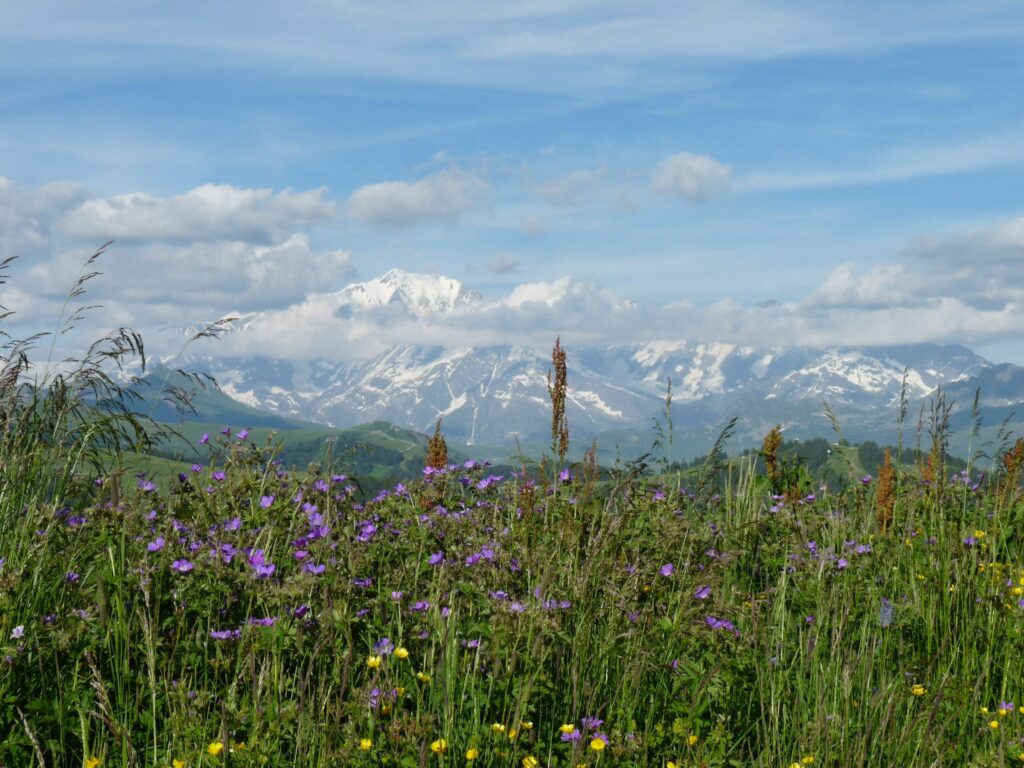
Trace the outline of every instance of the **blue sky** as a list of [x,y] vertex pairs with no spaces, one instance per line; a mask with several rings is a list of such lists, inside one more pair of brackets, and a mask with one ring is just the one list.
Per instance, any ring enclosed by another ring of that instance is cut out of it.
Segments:
[[[524,282],[562,285],[550,333],[604,328],[595,318],[636,303],[643,311],[615,315],[615,329],[633,338],[679,335],[748,343],[877,343],[928,340],[965,342],[999,360],[1024,360],[1024,2],[656,2],[633,4],[555,0],[510,5],[471,2],[154,3],[101,1],[6,4],[0,14],[0,254],[21,256],[3,300],[29,325],[55,312],[80,260],[99,242],[115,239],[94,292],[114,319],[157,332],[238,311],[304,311],[310,296],[396,268],[455,276],[497,303]],[[781,302],[769,319],[755,306],[769,299]]]

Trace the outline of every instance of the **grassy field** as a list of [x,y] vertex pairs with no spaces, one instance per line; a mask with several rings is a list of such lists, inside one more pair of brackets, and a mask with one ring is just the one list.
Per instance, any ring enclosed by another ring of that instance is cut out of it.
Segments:
[[0,761],[5,765],[482,765],[708,765],[1009,765],[1024,760],[1024,718],[1018,711],[1024,679],[1024,566],[1020,502],[1012,455],[1007,478],[897,476],[888,496],[878,492],[878,479],[856,478],[841,496],[779,488],[785,478],[756,475],[752,459],[733,463],[725,492],[622,476],[599,497],[585,468],[541,476],[492,476],[484,465],[451,465],[357,503],[348,477],[292,475],[274,465],[272,455],[237,434],[213,438],[224,464],[202,466],[161,492],[142,476],[112,495],[110,479],[65,486],[65,498],[19,504],[5,485],[0,510],[0,701]]
[[[1021,496],[1024,442],[1002,441],[986,475],[947,462],[948,423],[931,423],[931,452],[911,466],[897,460],[872,478],[853,449],[832,450],[818,475],[787,453],[777,430],[767,435],[762,451],[726,461],[720,445],[703,465],[678,471],[633,463],[613,471],[552,459],[520,472],[465,460],[429,469],[404,437],[370,424],[364,442],[386,440],[410,476],[368,498],[341,468],[291,469],[253,422],[178,437],[198,452],[177,463],[151,458],[166,425],[131,410],[129,393],[109,372],[141,351],[141,340],[122,328],[39,382],[29,383],[28,343],[9,342],[0,364],[0,767],[125,766],[523,766],[1002,766],[1024,763],[1024,501]],[[558,364],[553,400],[554,455],[566,455],[568,432],[558,413]]]

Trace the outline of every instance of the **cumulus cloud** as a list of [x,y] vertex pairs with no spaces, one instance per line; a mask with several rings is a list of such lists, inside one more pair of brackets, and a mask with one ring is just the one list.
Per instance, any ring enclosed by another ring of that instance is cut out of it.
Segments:
[[[88,294],[77,302],[103,306],[79,322],[80,333],[97,335],[113,325],[132,325],[148,335],[161,325],[180,328],[192,324],[196,318],[211,319],[231,312],[292,306],[310,293],[346,283],[355,274],[352,253],[345,249],[314,247],[308,235],[296,229],[336,217],[336,205],[327,199],[324,189],[307,192],[238,189],[229,185],[206,185],[175,197],[163,198],[141,193],[101,198],[73,182],[57,182],[32,188],[0,178],[0,258],[10,255],[24,256],[10,268],[10,281],[0,289],[0,303],[16,313],[5,322],[5,330],[20,337],[54,326],[79,275],[96,270],[102,275],[86,284]],[[99,244],[109,238],[117,240],[93,265],[85,262]]]
[[[626,343],[656,339],[729,342],[757,346],[883,345],[932,341],[976,345],[1024,336],[1024,216],[938,239],[917,241],[891,263],[871,266],[840,265],[818,287],[800,300],[749,307],[727,298],[709,305],[686,301],[660,305],[625,300],[600,285],[564,276],[553,280],[521,283],[502,297],[472,303],[453,312],[410,318],[400,312],[339,314],[331,294],[313,294],[299,304],[272,312],[254,324],[250,332],[230,341],[233,349],[256,355],[270,350],[287,357],[322,356],[343,358],[371,356],[392,345],[425,344],[457,347],[512,343],[543,347],[557,335],[575,345]],[[331,350],[324,350],[323,339],[332,339]]]
[[915,307],[934,304],[942,298],[955,299],[967,307],[974,306],[988,311],[1000,309],[1011,303],[1024,303],[1024,216],[1017,216],[968,231],[956,233],[942,238],[922,238],[911,244],[899,261],[860,268],[850,262],[836,267],[818,289],[807,298],[805,306],[834,308]]
[[17,184],[12,180],[0,176],[0,259],[12,256],[23,256],[48,246],[51,240],[55,221],[66,211],[78,205],[90,196],[88,190],[82,185],[72,182],[63,181],[50,183],[34,188]]
[[61,230],[74,237],[138,241],[147,240],[183,241],[208,240],[230,240],[248,242],[272,242],[288,235],[296,226],[321,223],[334,219],[338,213],[336,204],[325,199],[325,188],[296,192],[288,188],[276,193],[269,189],[244,189],[224,184],[205,184],[179,196],[163,198],[144,193],[135,193],[85,201],[65,215],[60,222]]
[[477,206],[487,186],[483,179],[473,174],[454,167],[436,173],[414,182],[390,181],[359,187],[349,197],[347,211],[350,218],[380,228],[405,229],[424,221],[436,220],[453,222],[462,214]]
[[682,197],[692,202],[705,201],[728,190],[730,186],[731,176],[731,168],[709,156],[681,152],[667,158],[655,169],[651,180],[653,189],[658,193]]

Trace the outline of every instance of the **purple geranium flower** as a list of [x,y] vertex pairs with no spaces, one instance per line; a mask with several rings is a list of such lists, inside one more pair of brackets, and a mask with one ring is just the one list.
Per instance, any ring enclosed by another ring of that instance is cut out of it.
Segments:
[[165,539],[161,536],[156,538],[155,540],[147,544],[147,550],[150,552],[158,552],[164,547],[165,543]]
[[671,563],[667,563],[660,567],[659,572],[663,577],[669,577],[673,575],[675,571],[675,566]]
[[701,585],[694,593],[694,598],[699,600],[703,600],[708,599],[711,595],[712,591],[710,586],[705,585]]
[[204,433],[201,437],[196,443],[201,445],[209,443],[210,437],[208,433]]
[[178,559],[173,562],[171,566],[172,570],[182,574],[188,573],[193,570],[194,564],[190,561],[186,559]]

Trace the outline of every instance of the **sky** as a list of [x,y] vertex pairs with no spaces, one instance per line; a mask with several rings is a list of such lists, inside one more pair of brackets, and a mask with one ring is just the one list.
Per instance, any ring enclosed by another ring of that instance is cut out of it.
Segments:
[[[491,343],[562,336],[571,343],[669,338],[777,346],[942,342],[966,344],[995,360],[1024,364],[1024,5],[1005,1],[718,2],[434,1],[157,2],[36,0],[0,4],[0,258],[16,256],[0,294],[12,335],[55,328],[86,258],[109,240],[86,298],[104,306],[78,322],[80,335],[123,324],[138,328],[158,352],[177,348],[183,331],[227,315],[265,313],[264,352],[276,355],[358,357],[391,342]],[[331,314],[322,296],[393,268],[456,278],[484,296],[480,306],[434,325],[381,319],[357,330]]]

